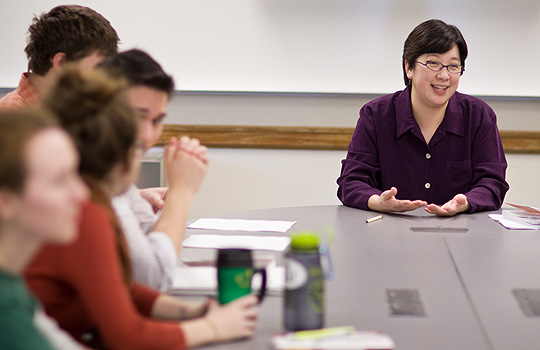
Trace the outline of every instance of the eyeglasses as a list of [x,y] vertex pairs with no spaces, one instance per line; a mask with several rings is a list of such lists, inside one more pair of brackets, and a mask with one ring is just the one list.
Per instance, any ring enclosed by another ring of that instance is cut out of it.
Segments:
[[433,71],[438,72],[442,70],[444,68],[446,68],[449,73],[454,74],[461,74],[465,71],[464,70],[461,65],[453,64],[447,65],[443,65],[442,63],[435,61],[431,61],[429,60],[425,62],[427,63],[418,62],[420,61],[414,61],[424,66]]

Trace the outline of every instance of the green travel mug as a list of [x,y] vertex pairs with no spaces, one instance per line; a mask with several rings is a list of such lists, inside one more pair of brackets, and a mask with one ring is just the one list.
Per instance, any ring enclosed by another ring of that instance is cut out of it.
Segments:
[[245,249],[221,249],[218,251],[217,268],[218,296],[220,304],[225,304],[238,298],[247,295],[251,293],[251,286],[252,278],[255,274],[260,273],[262,278],[260,290],[258,296],[260,303],[264,297],[266,290],[266,283],[267,277],[265,268],[255,269],[253,266],[251,250]]

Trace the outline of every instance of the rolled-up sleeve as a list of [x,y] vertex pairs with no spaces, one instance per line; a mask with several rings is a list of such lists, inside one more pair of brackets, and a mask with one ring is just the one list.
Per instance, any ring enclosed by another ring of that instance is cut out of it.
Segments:
[[[127,196],[118,196],[113,199],[113,206],[116,214],[120,222],[129,248],[133,271],[133,276],[134,280],[142,284],[161,291],[167,291],[171,286],[175,269],[177,264],[178,256],[172,240],[167,234],[158,231],[154,231],[147,233],[143,231],[137,217],[132,209],[134,199]],[[140,200],[145,201],[141,197]]]

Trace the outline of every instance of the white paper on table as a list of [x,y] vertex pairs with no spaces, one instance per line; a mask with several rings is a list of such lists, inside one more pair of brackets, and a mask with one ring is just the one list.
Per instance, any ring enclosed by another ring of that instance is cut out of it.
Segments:
[[284,251],[290,243],[290,237],[266,236],[231,235],[193,234],[183,241],[183,247],[190,248],[203,248],[212,249],[235,248],[242,248],[254,250]]
[[217,284],[217,276],[216,268],[212,266],[199,266],[195,267],[189,266],[178,266],[175,270],[171,287],[172,290],[185,290],[208,291],[215,291]]
[[517,222],[506,218],[504,218],[502,214],[489,214],[488,216],[492,219],[496,221],[506,228],[508,229],[519,230],[536,230],[540,228],[535,226]]
[[283,221],[261,220],[231,219],[207,218],[201,218],[189,225],[188,228],[201,229],[223,230],[230,231],[244,231],[255,232],[259,231],[268,232],[279,232],[283,233],[290,229],[297,221]]
[[[217,272],[215,266],[185,266],[178,266],[175,271],[171,288],[171,290],[196,291],[215,291],[217,287]],[[283,290],[285,281],[285,272],[283,266],[277,266],[276,261],[274,260],[266,266],[267,278],[267,291],[279,292]],[[257,291],[260,289],[261,281],[261,276],[257,273],[253,278],[252,282],[253,290]]]

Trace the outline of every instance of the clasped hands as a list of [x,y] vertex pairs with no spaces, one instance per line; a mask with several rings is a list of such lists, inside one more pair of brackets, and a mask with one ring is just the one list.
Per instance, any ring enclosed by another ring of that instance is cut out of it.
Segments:
[[[209,159],[206,146],[200,144],[198,139],[183,136],[179,139],[172,137],[165,150],[165,158],[166,166],[172,174],[166,178],[170,182],[176,177],[185,183],[192,183],[192,187],[198,188],[205,174]],[[152,206],[155,213],[164,208],[163,207],[168,188],[164,187],[154,187],[139,190],[142,197],[148,201]],[[192,181],[185,181],[190,178]],[[172,175],[177,173],[177,176]]]
[[429,204],[425,201],[419,200],[400,200],[395,197],[397,193],[397,188],[393,187],[379,195],[372,195],[368,201],[368,207],[372,210],[382,212],[404,212],[414,210],[421,207],[425,207],[424,210],[429,213],[438,216],[452,216],[465,211],[469,208],[469,204],[467,198],[464,194],[457,194],[449,201],[441,206],[434,204]]

